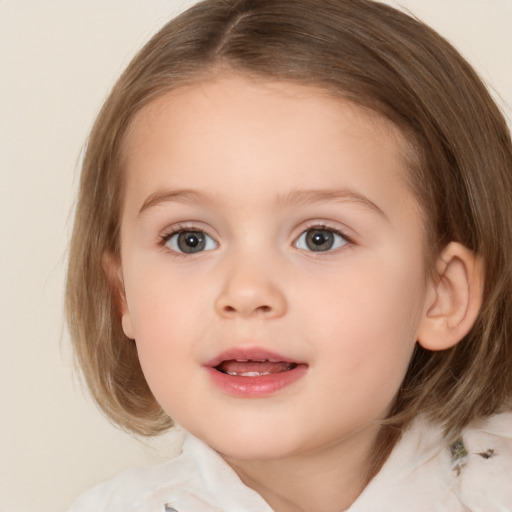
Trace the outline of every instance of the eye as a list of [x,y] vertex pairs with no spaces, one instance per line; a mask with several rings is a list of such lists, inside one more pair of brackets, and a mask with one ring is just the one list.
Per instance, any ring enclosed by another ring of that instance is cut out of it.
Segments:
[[217,248],[218,244],[214,241],[212,237],[201,231],[184,230],[169,235],[164,238],[166,238],[165,245],[170,248],[170,249],[179,253],[192,254],[212,250]]
[[348,243],[348,240],[340,233],[334,230],[326,228],[311,228],[302,233],[294,244],[297,248],[309,251],[318,252],[326,252],[343,246]]

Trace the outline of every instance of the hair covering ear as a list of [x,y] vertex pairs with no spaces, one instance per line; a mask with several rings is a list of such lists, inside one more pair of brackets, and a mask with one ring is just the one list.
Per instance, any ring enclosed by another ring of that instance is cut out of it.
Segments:
[[133,328],[126,300],[121,262],[119,261],[119,257],[110,253],[104,253],[102,259],[102,266],[105,273],[111,289],[113,304],[120,318],[123,331],[126,336],[131,339],[134,339],[133,332]]
[[430,300],[427,302],[418,333],[418,342],[426,349],[435,351],[447,349],[453,346],[463,339],[473,326],[478,316],[482,302],[483,284],[483,265],[480,257],[459,243],[451,242],[443,250],[436,261],[435,274],[430,283]]

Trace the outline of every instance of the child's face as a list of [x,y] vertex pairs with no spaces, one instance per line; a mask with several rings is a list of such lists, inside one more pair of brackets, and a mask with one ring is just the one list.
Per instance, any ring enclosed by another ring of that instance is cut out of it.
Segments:
[[[124,164],[126,183],[121,229],[121,270],[126,296],[122,325],[128,337],[135,338],[142,367],[153,393],[171,417],[222,453],[233,458],[282,458],[364,439],[370,442],[378,429],[373,420],[385,416],[405,374],[426,307],[427,283],[424,268],[422,225],[417,202],[407,186],[400,136],[388,122],[313,88],[283,83],[257,83],[234,77],[224,77],[177,90],[157,100],[137,115],[127,140]],[[231,359],[261,361],[234,363]]]

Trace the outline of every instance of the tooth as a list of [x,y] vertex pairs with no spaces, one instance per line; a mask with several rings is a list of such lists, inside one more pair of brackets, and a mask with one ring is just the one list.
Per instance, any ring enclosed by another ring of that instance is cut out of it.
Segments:
[[270,372],[245,372],[245,373],[238,374],[243,377],[255,377],[267,375],[270,375]]
[[259,372],[255,371],[239,373],[231,371],[230,373],[229,371],[225,373],[231,376],[254,377],[269,375],[272,373],[267,371],[263,372]]

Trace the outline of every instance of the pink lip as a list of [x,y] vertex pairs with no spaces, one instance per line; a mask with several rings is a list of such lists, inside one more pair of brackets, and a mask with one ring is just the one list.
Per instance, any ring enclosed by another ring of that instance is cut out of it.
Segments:
[[238,347],[225,351],[203,365],[207,367],[216,367],[222,362],[228,360],[250,360],[257,361],[270,360],[268,361],[303,364],[283,355],[263,349],[255,347],[254,348],[246,347]]
[[[269,396],[274,394],[286,387],[294,383],[306,374],[308,365],[267,350],[258,348],[245,348],[241,347],[226,351],[204,364],[204,366],[214,384],[224,392],[233,396],[252,398],[259,398]],[[266,360],[274,362],[294,363],[296,367],[288,371],[267,375],[263,375],[252,377],[225,374],[215,368],[224,361],[230,360],[249,361],[261,361]]]

